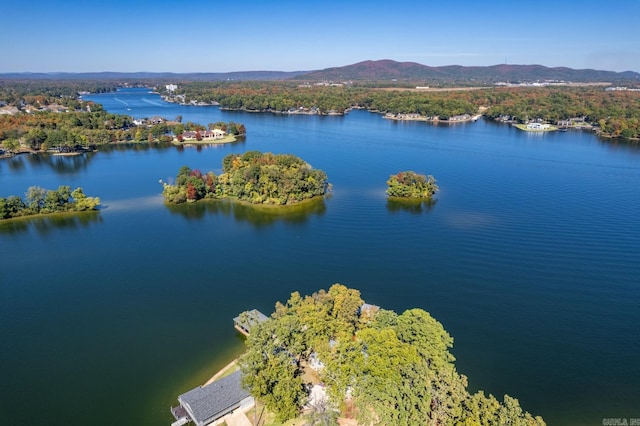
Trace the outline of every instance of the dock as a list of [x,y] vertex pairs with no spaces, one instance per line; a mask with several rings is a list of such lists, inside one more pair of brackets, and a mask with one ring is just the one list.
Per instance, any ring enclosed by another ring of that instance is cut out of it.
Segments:
[[192,420],[186,410],[180,405],[175,407],[171,407],[171,412],[176,420],[170,426],[181,426],[187,424]]
[[[223,418],[234,424],[250,424],[243,413],[254,405],[254,400],[248,392],[241,387],[241,371],[237,371],[225,376],[227,371],[237,366],[235,360],[221,370],[202,386],[197,387],[183,394],[178,397],[179,405],[169,408],[175,420],[170,426],[182,426],[191,422],[197,426],[204,426],[221,422]],[[269,319],[266,315],[256,309],[251,309],[242,313],[233,319],[235,329],[247,336],[253,327]]]
[[249,337],[250,329],[254,326],[268,320],[268,317],[256,309],[253,309],[248,311],[243,312],[238,316],[233,319],[234,323],[234,328],[244,335]]

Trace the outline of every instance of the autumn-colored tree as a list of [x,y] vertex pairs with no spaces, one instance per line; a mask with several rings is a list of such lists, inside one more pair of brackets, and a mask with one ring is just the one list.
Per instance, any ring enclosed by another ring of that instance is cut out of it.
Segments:
[[187,198],[189,201],[193,201],[197,200],[197,192],[192,182],[187,182],[186,189]]

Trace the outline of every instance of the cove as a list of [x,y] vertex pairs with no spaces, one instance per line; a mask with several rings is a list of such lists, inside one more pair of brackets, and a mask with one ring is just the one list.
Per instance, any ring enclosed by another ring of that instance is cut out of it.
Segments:
[[[343,117],[290,116],[223,111],[216,108],[167,104],[146,89],[124,89],[114,93],[88,96],[110,111],[141,118],[158,115],[201,123],[233,121],[245,124],[248,137],[234,144],[194,147],[147,145],[114,146],[78,157],[23,155],[0,161],[0,195],[23,194],[31,184],[49,188],[68,185],[100,198],[104,207],[98,215],[62,221],[28,221],[19,226],[0,224],[0,356],[3,380],[0,409],[6,424],[171,424],[169,409],[178,395],[201,383],[243,350],[243,339],[233,328],[232,317],[251,307],[269,313],[294,290],[306,294],[339,282],[361,291],[364,300],[399,312],[417,306],[431,313],[453,337],[457,369],[469,377],[470,389],[517,397],[523,408],[553,424],[601,424],[604,418],[638,418],[640,330],[640,227],[637,220],[640,202],[635,190],[640,177],[640,151],[634,146],[601,141],[592,134],[575,132],[532,134],[486,121],[449,126],[391,121],[365,111],[354,111]],[[303,210],[280,216],[225,203],[165,207],[158,181],[173,178],[181,166],[216,171],[225,155],[249,150],[294,154],[327,173],[333,194]],[[403,169],[434,175],[440,188],[434,204],[410,206],[388,202],[384,193],[388,176]]]

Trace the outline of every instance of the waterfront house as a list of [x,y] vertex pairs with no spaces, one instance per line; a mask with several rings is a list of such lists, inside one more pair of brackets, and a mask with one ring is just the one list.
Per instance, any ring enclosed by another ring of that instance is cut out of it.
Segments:
[[[186,131],[182,133],[183,140],[215,140],[224,138],[226,134],[223,130],[215,128],[217,129],[202,131]],[[199,133],[199,138],[197,137]]]
[[448,120],[450,122],[463,121],[467,121],[471,119],[471,115],[467,114],[460,114],[462,115],[457,115],[449,117]]
[[171,410],[176,420],[175,424],[184,424],[190,420],[197,426],[203,426],[223,423],[222,418],[238,409],[247,409],[254,404],[253,398],[241,385],[241,372],[237,371],[208,385],[195,388],[183,394],[178,397],[179,407],[173,407]]
[[546,130],[550,128],[550,125],[536,122],[532,122],[534,123],[529,123],[526,125],[526,129],[529,130]]

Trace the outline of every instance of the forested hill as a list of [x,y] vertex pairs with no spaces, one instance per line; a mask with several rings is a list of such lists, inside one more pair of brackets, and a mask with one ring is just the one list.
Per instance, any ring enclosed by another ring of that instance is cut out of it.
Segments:
[[565,67],[556,67],[552,68],[539,65],[521,65],[463,66],[455,65],[434,67],[411,62],[399,62],[391,60],[369,60],[350,65],[313,71],[256,71],[181,73],[161,72],[135,72],[131,73],[111,72],[63,73],[0,73],[0,79],[11,80],[131,80],[137,81],[155,79],[181,81],[222,81],[226,80],[249,81],[299,80],[306,81],[387,81],[391,80],[446,84],[451,83],[489,84],[499,82],[546,81],[551,80],[577,82],[602,82],[640,84],[640,73],[632,71],[618,72],[588,69],[573,69]]
[[398,62],[391,60],[379,60],[377,61],[366,61],[341,67],[330,68],[296,76],[295,79],[321,81],[368,80],[372,81],[389,80],[402,80],[436,82],[472,81],[478,83],[488,83],[518,81],[536,81],[553,80],[577,82],[610,82],[633,81],[640,83],[640,73],[629,71],[618,73],[618,72],[587,69],[578,70],[564,67],[551,68],[539,65],[511,65],[477,66],[467,67],[458,65],[433,67],[412,62]]

